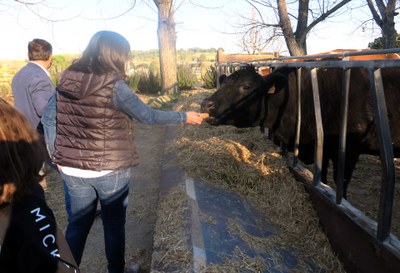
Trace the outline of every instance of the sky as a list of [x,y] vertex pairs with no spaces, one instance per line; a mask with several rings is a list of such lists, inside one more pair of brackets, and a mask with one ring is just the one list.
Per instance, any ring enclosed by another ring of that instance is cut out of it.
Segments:
[[[135,7],[124,15],[120,16],[134,0],[18,0],[27,3],[38,3],[34,5],[24,5],[15,1],[0,0],[0,22],[1,28],[0,59],[27,59],[27,43],[34,38],[41,38],[50,42],[53,46],[53,55],[69,53],[81,53],[94,33],[102,29],[112,30],[118,32],[127,38],[133,50],[139,50],[158,49],[157,34],[157,13],[153,0],[137,0]],[[250,18],[251,8],[244,0],[185,0],[175,15],[177,38],[177,49],[186,49],[195,47],[204,48],[223,48],[226,53],[242,53],[241,48],[237,44],[240,39],[238,35],[230,34],[235,32],[235,25],[241,21],[240,15],[246,15]],[[364,31],[357,27],[357,23],[350,23],[349,19],[354,19],[354,14],[347,13],[319,26],[309,36],[307,42],[309,55],[334,49],[365,48],[376,36],[376,27],[373,35],[370,30]],[[175,0],[175,4],[182,1]]]

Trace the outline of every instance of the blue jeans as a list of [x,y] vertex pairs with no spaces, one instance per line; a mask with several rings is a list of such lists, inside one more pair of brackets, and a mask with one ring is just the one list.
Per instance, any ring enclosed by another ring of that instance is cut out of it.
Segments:
[[69,199],[68,225],[66,231],[66,238],[76,262],[80,264],[86,241],[88,235],[95,218],[98,200],[100,201],[101,209],[101,215],[103,223],[106,256],[108,264],[108,269],[110,273],[120,273],[124,272],[125,260],[125,232],[126,212],[128,201],[129,186],[131,178],[132,168],[122,170],[114,171],[104,176],[96,178],[82,178],[61,174],[66,184]]
[[[70,208],[70,202],[69,198],[68,189],[66,185],[65,181],[63,181],[64,195],[66,207],[67,214],[69,215],[71,213]],[[47,160],[46,163],[50,168],[56,171],[57,171],[57,173],[61,175],[61,172],[59,171],[57,167],[51,160]]]

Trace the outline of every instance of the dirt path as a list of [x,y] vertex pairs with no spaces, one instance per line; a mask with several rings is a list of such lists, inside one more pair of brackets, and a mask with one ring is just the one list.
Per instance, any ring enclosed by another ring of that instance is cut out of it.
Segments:
[[[153,242],[153,234],[156,221],[156,209],[158,204],[161,169],[163,161],[165,126],[148,126],[141,124],[136,124],[135,139],[138,149],[141,162],[134,170],[134,176],[131,184],[126,226],[126,261],[128,266],[139,262],[147,273],[150,271],[150,267]],[[92,228],[87,241],[81,265],[81,269],[83,273],[98,273],[107,272],[104,248],[103,232],[101,219],[97,218]],[[46,196],[49,206],[53,209],[60,227],[64,230],[66,226],[66,215],[64,201],[62,184],[59,176],[56,172],[51,172],[47,178],[47,185]]]

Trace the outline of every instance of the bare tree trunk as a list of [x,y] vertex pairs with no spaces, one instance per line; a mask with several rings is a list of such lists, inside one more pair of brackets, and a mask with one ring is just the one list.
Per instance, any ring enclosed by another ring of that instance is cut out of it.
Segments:
[[158,39],[159,47],[160,67],[162,86],[162,94],[172,94],[178,91],[177,73],[176,42],[176,36],[173,5],[173,0],[154,0],[155,5],[157,6],[158,12]]
[[[306,54],[306,48],[305,39],[301,40],[303,41],[298,40],[292,28],[290,19],[288,15],[286,4],[286,0],[278,0],[278,9],[280,21],[280,25],[282,30],[287,47],[291,56],[298,56]],[[307,26],[307,17],[299,19],[299,25],[302,26],[305,20],[304,28]],[[299,9],[299,16],[308,16],[308,11],[304,13]],[[308,5],[308,0],[301,0],[302,4],[301,3],[300,7],[304,7],[304,3]],[[301,30],[297,30],[297,36],[302,33],[303,29]]]
[[395,27],[394,16],[398,14],[395,12],[396,4],[396,0],[388,0],[386,7],[384,2],[380,0],[376,0],[376,4],[378,11],[376,10],[372,0],[367,0],[368,5],[372,14],[374,20],[381,29],[383,40],[383,48],[385,49],[392,48],[396,48],[397,46],[396,40],[397,34]]
[[[298,12],[297,17],[293,14],[288,14],[287,1],[285,0],[245,0],[251,3],[252,7],[256,9],[258,14],[262,13],[255,7],[258,5],[273,9],[273,11],[278,13],[279,19],[278,27],[279,27],[282,33],[275,33],[276,36],[283,36],[287,47],[291,56],[307,55],[307,35],[316,25],[322,22],[329,17],[334,16],[334,13],[341,9],[352,0],[325,1],[313,1],[314,7],[310,6],[311,0],[305,0],[291,1],[288,6],[298,5]],[[263,19],[256,24],[265,27],[270,27],[277,28],[276,24],[272,23],[265,23]],[[297,20],[296,30],[294,30],[291,20]],[[311,23],[309,20],[311,14],[313,15]],[[277,6],[271,2],[276,1]],[[253,18],[250,22],[255,22]],[[396,0],[388,0],[392,2]],[[320,4],[315,5],[316,2]]]

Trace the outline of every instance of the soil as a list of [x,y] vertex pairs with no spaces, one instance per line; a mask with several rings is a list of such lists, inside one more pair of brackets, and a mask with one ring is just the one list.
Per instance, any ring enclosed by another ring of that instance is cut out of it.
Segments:
[[[380,158],[378,156],[368,155],[361,155],[355,169],[350,183],[348,187],[348,201],[356,208],[363,212],[366,216],[375,221],[378,221],[379,208],[381,193],[381,182],[382,170]],[[396,174],[394,188],[394,195],[392,213],[391,233],[400,239],[400,160],[395,158],[394,164]],[[330,187],[335,188],[334,182],[330,182]]]
[[[126,262],[127,266],[139,263],[143,269],[143,272],[150,272],[150,267],[153,243],[153,236],[156,219],[156,212],[158,204],[161,170],[163,159],[165,126],[151,126],[140,124],[136,124],[135,139],[141,161],[139,165],[135,167],[130,189],[126,226]],[[107,272],[104,245],[102,222],[100,216],[95,220],[88,238],[80,267],[82,273],[98,273]],[[62,182],[58,173],[50,170],[46,180],[46,196],[48,204],[53,210],[60,228],[64,230],[67,223],[64,201],[63,188]]]

